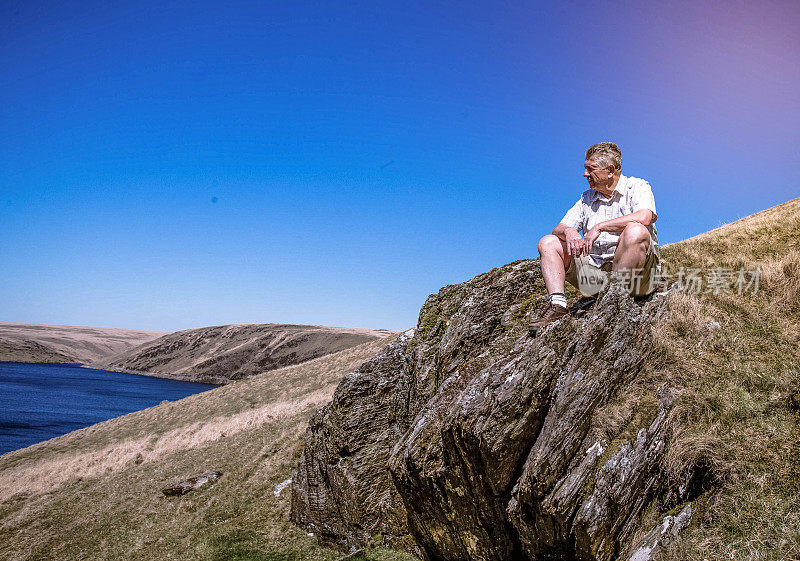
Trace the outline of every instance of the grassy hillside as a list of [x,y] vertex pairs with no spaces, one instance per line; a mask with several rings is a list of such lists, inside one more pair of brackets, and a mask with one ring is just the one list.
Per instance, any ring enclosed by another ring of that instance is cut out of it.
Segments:
[[223,384],[288,365],[296,364],[369,341],[389,336],[392,332],[382,330],[283,324],[245,324],[207,327],[180,331],[168,334],[120,354],[97,361],[89,365],[93,368],[154,375],[202,383]]
[[87,363],[115,355],[164,335],[165,332],[96,327],[43,325],[39,324],[0,322],[0,361],[29,362],[54,362]]
[[[375,354],[388,342],[382,338],[304,363],[276,370],[206,392],[101,423],[25,449],[0,456],[0,558],[36,560],[134,559],[275,560],[307,559],[334,560],[342,555],[317,547],[316,540],[288,522],[289,488],[275,498],[273,487],[290,476],[300,452],[302,435],[312,410],[328,401],[341,377]],[[223,471],[220,481],[182,497],[164,497],[162,487],[211,470]],[[374,559],[404,559],[403,555],[385,551],[369,555]]]
[[[636,390],[627,392],[618,402],[613,417],[623,424],[660,384],[674,388],[675,401],[670,420],[672,434],[667,460],[671,475],[680,481],[693,471],[704,477],[691,525],[665,557],[671,561],[686,560],[748,559],[756,561],[800,559],[800,424],[796,408],[800,383],[800,243],[796,240],[800,225],[800,199],[796,199],[682,242],[665,247],[662,253],[673,281],[682,280],[687,289],[672,301],[668,319],[660,326],[647,373]],[[750,285],[739,293],[737,282],[740,269],[745,269],[745,283],[754,279],[748,271],[761,270],[757,287]],[[729,291],[719,280],[731,272]],[[704,279],[699,289],[689,276]],[[660,520],[654,504],[652,524]]]

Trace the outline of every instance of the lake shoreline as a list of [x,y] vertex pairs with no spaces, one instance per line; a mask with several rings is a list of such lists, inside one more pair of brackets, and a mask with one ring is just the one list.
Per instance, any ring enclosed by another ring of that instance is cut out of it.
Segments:
[[188,377],[182,377],[181,375],[131,370],[110,367],[104,368],[96,368],[87,363],[67,362],[25,361],[0,361],[0,365],[5,364],[30,364],[53,365],[73,366],[95,370],[144,376],[164,379],[217,386],[227,385],[235,380],[228,380],[224,382],[217,382],[201,381],[199,382]]
[[80,363],[38,363],[3,361],[0,365],[0,454],[11,452],[105,421],[154,406],[166,401],[173,401],[218,387],[218,385],[92,368]]

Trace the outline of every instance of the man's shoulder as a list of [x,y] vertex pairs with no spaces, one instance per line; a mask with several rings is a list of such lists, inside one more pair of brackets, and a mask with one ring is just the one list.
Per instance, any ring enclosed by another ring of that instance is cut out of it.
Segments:
[[645,188],[652,189],[652,188],[647,180],[641,178],[630,176],[623,176],[625,179],[625,190],[635,190]]

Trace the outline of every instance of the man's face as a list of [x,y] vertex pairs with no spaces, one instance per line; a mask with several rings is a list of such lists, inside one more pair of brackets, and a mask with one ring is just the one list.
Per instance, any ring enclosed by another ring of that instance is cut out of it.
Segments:
[[603,192],[611,191],[610,187],[613,183],[614,178],[611,167],[603,167],[593,158],[585,159],[584,168],[585,166],[584,176],[588,181],[591,188]]

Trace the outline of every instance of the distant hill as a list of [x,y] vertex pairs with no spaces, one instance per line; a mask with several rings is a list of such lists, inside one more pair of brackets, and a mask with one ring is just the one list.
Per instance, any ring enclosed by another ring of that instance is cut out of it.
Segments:
[[165,334],[166,332],[98,327],[49,325],[25,323],[0,322],[0,361],[29,362],[88,363],[118,354]]
[[385,330],[278,324],[247,324],[207,327],[171,333],[114,356],[95,361],[90,366],[94,368],[144,374],[204,383],[223,384],[285,366],[297,364],[393,334]]

